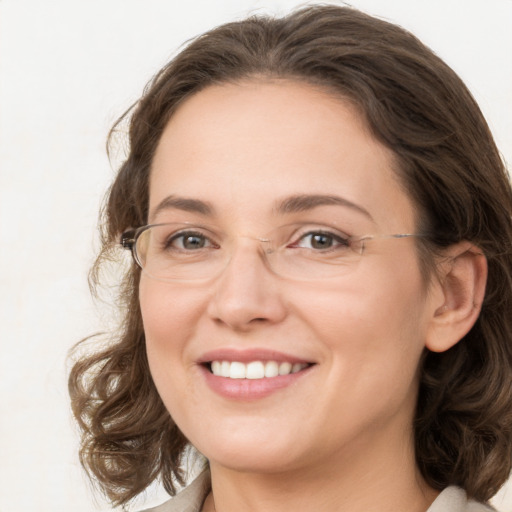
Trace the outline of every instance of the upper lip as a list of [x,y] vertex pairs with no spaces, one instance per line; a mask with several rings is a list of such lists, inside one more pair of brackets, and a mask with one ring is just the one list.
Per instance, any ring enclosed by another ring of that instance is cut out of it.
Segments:
[[247,349],[219,348],[219,349],[209,351],[201,355],[197,362],[201,364],[209,363],[213,361],[224,361],[248,363],[254,361],[260,361],[264,362],[271,361],[279,362],[302,363],[310,364],[314,362],[303,358],[277,351],[259,348]]

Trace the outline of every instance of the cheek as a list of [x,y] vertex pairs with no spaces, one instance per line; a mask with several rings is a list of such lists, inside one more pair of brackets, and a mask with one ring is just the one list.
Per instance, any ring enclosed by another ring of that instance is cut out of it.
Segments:
[[172,407],[171,403],[174,399],[172,391],[190,378],[186,370],[191,364],[187,354],[190,340],[194,338],[199,318],[203,310],[201,298],[190,290],[181,290],[174,284],[163,283],[142,277],[139,290],[140,303],[146,341],[146,347],[151,374],[159,392],[168,409]]
[[186,339],[193,334],[197,319],[201,313],[201,298],[187,290],[181,290],[177,285],[155,281],[142,277],[140,284],[139,292],[141,311],[148,348],[153,348],[159,350],[170,349],[180,346],[182,340]]
[[333,289],[327,293],[309,294],[300,307],[308,324],[314,326],[313,336],[323,341],[332,357],[334,374],[342,376],[351,382],[369,386],[402,387],[405,391],[415,379],[420,358],[424,348],[427,327],[426,304],[426,293],[417,265],[409,264],[405,258],[399,266],[392,259],[386,272],[372,272],[371,266],[343,281],[337,290]]
[[159,282],[142,277],[139,290],[140,303],[146,341],[146,348],[151,375],[160,396],[175,422],[188,432],[196,417],[193,412],[197,410],[200,399],[197,395],[194,378],[195,372],[189,371],[193,365],[190,355],[191,340],[195,338],[199,320],[204,310],[203,306],[205,293],[201,294],[191,289],[180,289],[179,285]]

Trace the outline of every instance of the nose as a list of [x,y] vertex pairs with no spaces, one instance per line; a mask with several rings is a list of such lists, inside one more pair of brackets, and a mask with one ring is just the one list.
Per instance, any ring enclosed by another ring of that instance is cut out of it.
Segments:
[[266,324],[270,325],[279,323],[286,317],[287,311],[282,294],[282,283],[268,268],[261,254],[250,244],[244,245],[233,252],[231,259],[221,275],[217,279],[213,285],[215,289],[208,307],[208,313],[214,321],[238,331],[248,331],[259,325]]

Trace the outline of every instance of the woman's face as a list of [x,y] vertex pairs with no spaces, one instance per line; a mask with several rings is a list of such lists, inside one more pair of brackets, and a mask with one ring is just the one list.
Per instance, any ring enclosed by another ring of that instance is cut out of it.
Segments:
[[[364,253],[331,272],[329,278],[308,279],[281,277],[270,270],[257,240],[279,226],[298,223],[356,236],[415,232],[414,206],[396,179],[391,153],[373,138],[349,103],[305,84],[277,79],[208,87],[182,104],[165,129],[154,158],[150,184],[150,223],[186,222],[211,225],[219,232],[235,237],[229,262],[221,273],[211,280],[163,282],[141,274],[140,299],[151,372],[162,399],[183,433],[214,465],[248,471],[283,471],[328,464],[353,463],[369,455],[381,454],[384,461],[411,446],[411,428],[417,389],[417,370],[433,308],[422,279],[413,238],[375,240],[367,243]],[[304,236],[300,241],[290,240],[289,250],[321,250],[324,239]],[[237,378],[237,371],[248,371],[253,378]],[[212,362],[218,371],[233,372],[216,375],[211,373]],[[288,373],[292,364],[299,363],[296,373]]]

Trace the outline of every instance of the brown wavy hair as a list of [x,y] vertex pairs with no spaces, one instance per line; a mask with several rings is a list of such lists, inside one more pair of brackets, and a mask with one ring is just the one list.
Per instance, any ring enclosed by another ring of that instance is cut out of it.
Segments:
[[[416,461],[426,481],[437,490],[453,484],[463,487],[471,497],[484,502],[497,492],[512,471],[512,194],[506,169],[480,110],[462,81],[443,61],[406,30],[347,7],[317,5],[299,10],[281,18],[257,16],[218,27],[192,41],[152,79],[138,102],[115,124],[110,138],[123,123],[129,123],[129,153],[107,195],[101,223],[102,248],[90,275],[93,286],[98,284],[101,268],[114,257],[122,231],[148,223],[148,183],[154,151],[166,124],[182,101],[208,86],[261,77],[294,79],[319,86],[354,103],[376,138],[395,153],[398,176],[418,208],[420,231],[434,234],[418,242],[429,263],[437,250],[467,239],[481,248],[488,261],[488,283],[481,313],[472,330],[446,353],[424,353],[414,430]],[[150,376],[138,297],[139,268],[132,264],[120,285],[119,297],[124,316],[119,332],[110,336],[110,343],[76,358],[68,381],[73,411],[82,432],[81,462],[113,504],[125,504],[159,477],[170,495],[183,480],[181,461],[188,443],[162,403]]]

